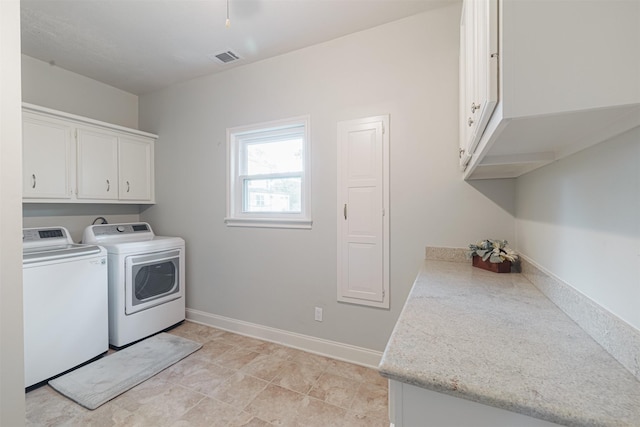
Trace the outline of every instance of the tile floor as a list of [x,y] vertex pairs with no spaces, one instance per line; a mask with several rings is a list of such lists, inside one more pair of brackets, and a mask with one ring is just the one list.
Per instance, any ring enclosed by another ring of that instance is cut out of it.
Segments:
[[202,348],[171,367],[93,411],[89,411],[44,385],[26,394],[26,425],[31,426],[167,426],[176,427],[199,426],[259,426],[388,427],[387,404],[387,381],[374,370],[189,322],[185,323],[168,332],[202,343]]

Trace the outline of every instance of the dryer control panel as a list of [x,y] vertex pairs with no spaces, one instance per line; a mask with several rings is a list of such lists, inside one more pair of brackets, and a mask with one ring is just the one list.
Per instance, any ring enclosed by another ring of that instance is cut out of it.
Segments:
[[122,224],[100,224],[92,225],[86,228],[83,235],[83,243],[111,243],[133,241],[139,241],[152,240],[155,235],[148,223],[124,223]]

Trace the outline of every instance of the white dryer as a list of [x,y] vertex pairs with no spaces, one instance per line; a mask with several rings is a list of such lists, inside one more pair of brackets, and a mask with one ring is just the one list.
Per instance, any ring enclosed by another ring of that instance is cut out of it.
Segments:
[[108,351],[107,258],[106,250],[100,246],[74,244],[65,227],[23,228],[23,293],[25,386],[30,387],[101,355]]
[[185,319],[185,243],[182,238],[176,237],[156,236],[148,223],[136,223],[91,225],[84,230],[83,244],[98,244],[106,248],[108,255],[109,297],[109,342],[111,346],[118,348],[142,339],[180,323]]

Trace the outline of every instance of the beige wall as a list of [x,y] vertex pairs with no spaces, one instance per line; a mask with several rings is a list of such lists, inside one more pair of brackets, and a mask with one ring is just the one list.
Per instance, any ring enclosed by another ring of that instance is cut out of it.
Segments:
[[521,177],[517,181],[517,248],[532,260],[640,331],[640,127]]
[[61,226],[67,228],[72,238],[76,242],[81,242],[83,231],[88,226],[98,217],[103,217],[110,223],[117,223],[134,222],[139,221],[139,207],[135,205],[81,204],[24,204],[23,209],[23,228],[29,228],[38,227]]
[[[22,55],[22,101],[86,117],[131,128],[138,129],[138,97],[129,93],[36,59]],[[23,215],[24,227],[63,226],[69,230],[74,241],[79,242],[85,227],[91,224],[96,217],[103,216],[111,223],[139,221],[139,206],[87,204],[28,204],[23,205]]]
[[22,54],[22,101],[86,117],[131,128],[138,129],[138,97],[132,94],[58,67]]
[[21,200],[21,181],[16,178],[21,176],[21,124],[20,89],[20,1],[0,1],[0,88],[1,101],[0,106],[0,350],[0,426],[24,426],[25,416],[23,343],[21,220],[20,210]]
[[[424,257],[425,246],[465,247],[478,239],[490,237],[510,240],[514,237],[513,182],[483,182],[481,192],[462,180],[457,161],[458,57],[460,5],[453,5],[230,71],[200,78],[140,97],[140,126],[161,136],[156,147],[157,204],[140,215],[167,234],[184,236],[187,244],[187,307],[208,313],[311,336],[382,351]],[[389,113],[390,117],[390,156],[391,310],[384,310],[336,302],[337,191],[336,148],[337,121]],[[311,115],[312,185],[313,230],[287,230],[231,228],[224,226],[226,191],[226,128],[297,116],[304,114]],[[314,306],[324,308],[324,322],[314,322]],[[485,196],[494,193],[502,206]]]

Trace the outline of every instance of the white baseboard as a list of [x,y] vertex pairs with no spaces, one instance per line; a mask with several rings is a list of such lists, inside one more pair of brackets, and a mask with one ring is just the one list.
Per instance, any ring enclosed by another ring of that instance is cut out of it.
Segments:
[[376,369],[380,362],[382,356],[382,352],[372,350],[364,348],[287,331],[247,322],[187,308],[186,313],[187,320],[235,333],[283,345],[316,354]]

